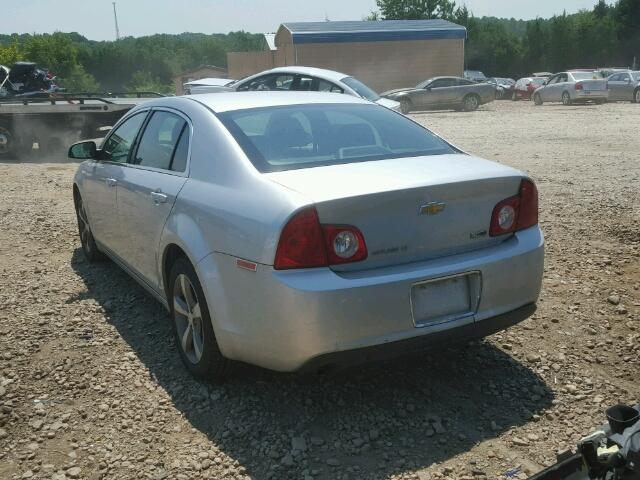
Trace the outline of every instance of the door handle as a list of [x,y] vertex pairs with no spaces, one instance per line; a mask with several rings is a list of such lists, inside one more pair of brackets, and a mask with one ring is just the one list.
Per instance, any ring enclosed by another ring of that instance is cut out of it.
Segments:
[[160,192],[154,191],[155,192],[151,192],[151,196],[155,204],[166,203],[167,199],[167,195]]
[[117,184],[117,180],[113,178],[107,178],[105,179],[107,186],[111,187],[115,187]]

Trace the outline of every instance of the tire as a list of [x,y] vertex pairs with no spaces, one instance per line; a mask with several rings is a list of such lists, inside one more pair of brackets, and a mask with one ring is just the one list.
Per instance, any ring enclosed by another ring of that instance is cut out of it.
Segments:
[[412,103],[409,99],[405,98],[400,99],[400,104],[401,112],[406,115],[411,112],[411,111],[413,107]]
[[215,336],[207,303],[200,283],[194,268],[190,262],[184,257],[179,257],[171,267],[167,292],[177,349],[184,365],[191,375],[200,380],[222,380],[228,375],[232,363],[221,354]]
[[570,106],[572,103],[571,97],[570,97],[569,93],[565,91],[562,95],[562,104],[566,106]]
[[640,105],[640,88],[639,88],[634,91],[634,96],[632,102],[635,103],[639,103]]
[[519,99],[516,93],[517,92],[513,92],[512,97],[512,101],[518,101]]
[[84,256],[87,262],[94,263],[104,259],[104,255],[99,250],[94,239],[83,203],[82,198],[79,193],[74,193],[74,200],[77,220],[78,224],[78,231]]
[[467,112],[477,110],[480,104],[480,100],[478,96],[474,94],[469,94],[463,98],[462,105],[462,109]]
[[543,103],[543,101],[540,95],[541,94],[536,93],[533,97],[534,103],[537,106],[541,106]]

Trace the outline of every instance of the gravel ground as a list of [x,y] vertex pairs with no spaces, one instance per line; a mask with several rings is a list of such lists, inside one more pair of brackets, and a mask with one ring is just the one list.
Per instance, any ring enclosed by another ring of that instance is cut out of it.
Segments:
[[329,375],[281,375],[246,366],[237,369],[235,377],[223,385],[199,384],[186,374],[172,342],[168,317],[161,307],[111,262],[86,265],[79,249],[70,188],[74,163],[0,163],[0,478],[65,479],[187,479],[196,478],[351,479],[522,478],[553,462],[557,451],[569,448],[603,420],[603,408],[614,403],[640,401],[640,178],[638,122],[640,106],[629,104],[570,107],[546,105],[537,109],[527,102],[495,102],[472,113],[438,112],[414,116],[467,151],[528,171],[537,182],[541,199],[541,223],[547,239],[546,273],[538,312],[533,318],[505,332],[465,347]]

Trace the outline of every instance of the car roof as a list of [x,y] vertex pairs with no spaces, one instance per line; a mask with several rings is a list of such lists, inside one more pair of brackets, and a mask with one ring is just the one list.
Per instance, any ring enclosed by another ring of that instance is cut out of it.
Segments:
[[260,73],[259,75],[270,73],[288,73],[308,75],[334,81],[339,81],[346,77],[351,76],[340,72],[331,70],[310,67],[298,66],[290,66],[286,67],[279,67],[266,71]]
[[364,99],[350,95],[322,92],[295,92],[254,91],[250,92],[231,92],[203,94],[187,97],[191,100],[198,102],[216,112],[222,112],[254,108],[306,104],[369,104],[373,103]]

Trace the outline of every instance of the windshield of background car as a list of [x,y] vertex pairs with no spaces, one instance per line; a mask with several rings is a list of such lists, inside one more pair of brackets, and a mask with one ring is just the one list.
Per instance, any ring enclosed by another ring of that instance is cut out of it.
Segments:
[[351,88],[362,97],[366,99],[374,102],[380,99],[380,96],[373,90],[358,80],[353,77],[345,77],[340,81],[345,84]]
[[455,149],[434,134],[403,116],[383,107],[363,104],[313,104],[269,107],[231,111],[218,114],[219,118],[234,137],[256,168],[263,173],[320,166],[397,158],[458,153]]
[[601,79],[600,75],[596,72],[572,72],[571,74],[574,78],[576,80],[592,80]]

